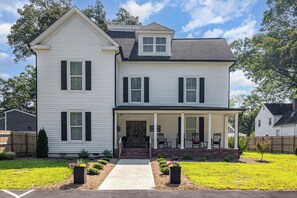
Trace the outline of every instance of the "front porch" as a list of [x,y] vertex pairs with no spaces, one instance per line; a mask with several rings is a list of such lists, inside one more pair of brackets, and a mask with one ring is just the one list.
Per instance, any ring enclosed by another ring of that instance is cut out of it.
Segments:
[[[183,109],[163,108],[150,108],[146,107],[142,109],[137,109],[129,107],[124,108],[119,108],[114,110],[114,141],[115,149],[118,150],[119,142],[123,145],[121,140],[127,140],[125,147],[130,148],[145,148],[150,147],[152,157],[158,156],[161,152],[172,156],[176,154],[180,157],[182,153],[188,152],[192,153],[193,157],[206,157],[217,155],[226,155],[229,153],[234,154],[234,150],[237,152],[238,146],[238,114],[242,111],[239,109],[221,108],[205,109],[207,108],[200,109],[187,107]],[[235,149],[231,149],[228,149],[228,121],[230,116],[233,116],[235,121]]]

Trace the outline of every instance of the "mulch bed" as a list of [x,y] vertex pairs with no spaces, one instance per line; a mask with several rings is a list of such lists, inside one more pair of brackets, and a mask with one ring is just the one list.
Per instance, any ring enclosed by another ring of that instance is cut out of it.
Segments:
[[65,180],[62,182],[53,184],[46,186],[38,187],[37,189],[57,190],[67,190],[71,189],[90,190],[97,190],[98,188],[107,176],[118,162],[118,159],[111,159],[111,161],[106,165],[105,165],[103,170],[101,170],[99,175],[87,175],[87,182],[84,184],[74,184],[73,181],[73,174]]
[[155,189],[160,190],[208,190],[208,188],[202,187],[197,186],[191,183],[187,177],[182,174],[181,177],[181,184],[170,184],[170,179],[169,175],[163,175],[160,170],[159,165],[159,164],[156,160],[152,160],[151,163],[152,169],[156,187],[155,188]]

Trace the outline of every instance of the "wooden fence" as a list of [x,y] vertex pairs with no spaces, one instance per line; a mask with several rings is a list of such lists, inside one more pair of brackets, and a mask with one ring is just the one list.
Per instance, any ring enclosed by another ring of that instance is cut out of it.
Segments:
[[265,138],[271,141],[271,145],[269,149],[270,152],[273,153],[295,153],[295,150],[297,146],[297,136],[266,136],[264,137],[249,137],[249,150],[255,150],[255,139]]
[[34,132],[21,132],[5,131],[1,131],[0,129],[0,152],[9,151],[15,152],[17,156],[35,156],[36,152],[36,133]]

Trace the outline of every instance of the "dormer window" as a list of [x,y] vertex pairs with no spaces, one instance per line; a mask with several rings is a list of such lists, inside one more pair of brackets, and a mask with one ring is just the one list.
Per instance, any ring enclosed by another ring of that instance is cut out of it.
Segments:
[[139,55],[148,56],[171,56],[171,50],[170,41],[170,37],[167,35],[158,34],[156,35],[148,34],[146,35],[139,35]]
[[153,51],[154,45],[154,37],[143,37],[143,52],[153,52],[154,50]]
[[156,52],[166,52],[166,37],[156,37]]

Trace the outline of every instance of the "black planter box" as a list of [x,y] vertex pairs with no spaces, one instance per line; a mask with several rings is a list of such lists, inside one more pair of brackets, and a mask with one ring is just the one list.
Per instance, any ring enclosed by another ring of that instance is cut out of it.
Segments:
[[173,184],[180,184],[181,182],[181,167],[170,167],[170,183]]
[[74,167],[74,183],[77,184],[82,184],[86,183],[87,177],[86,171],[86,167]]

